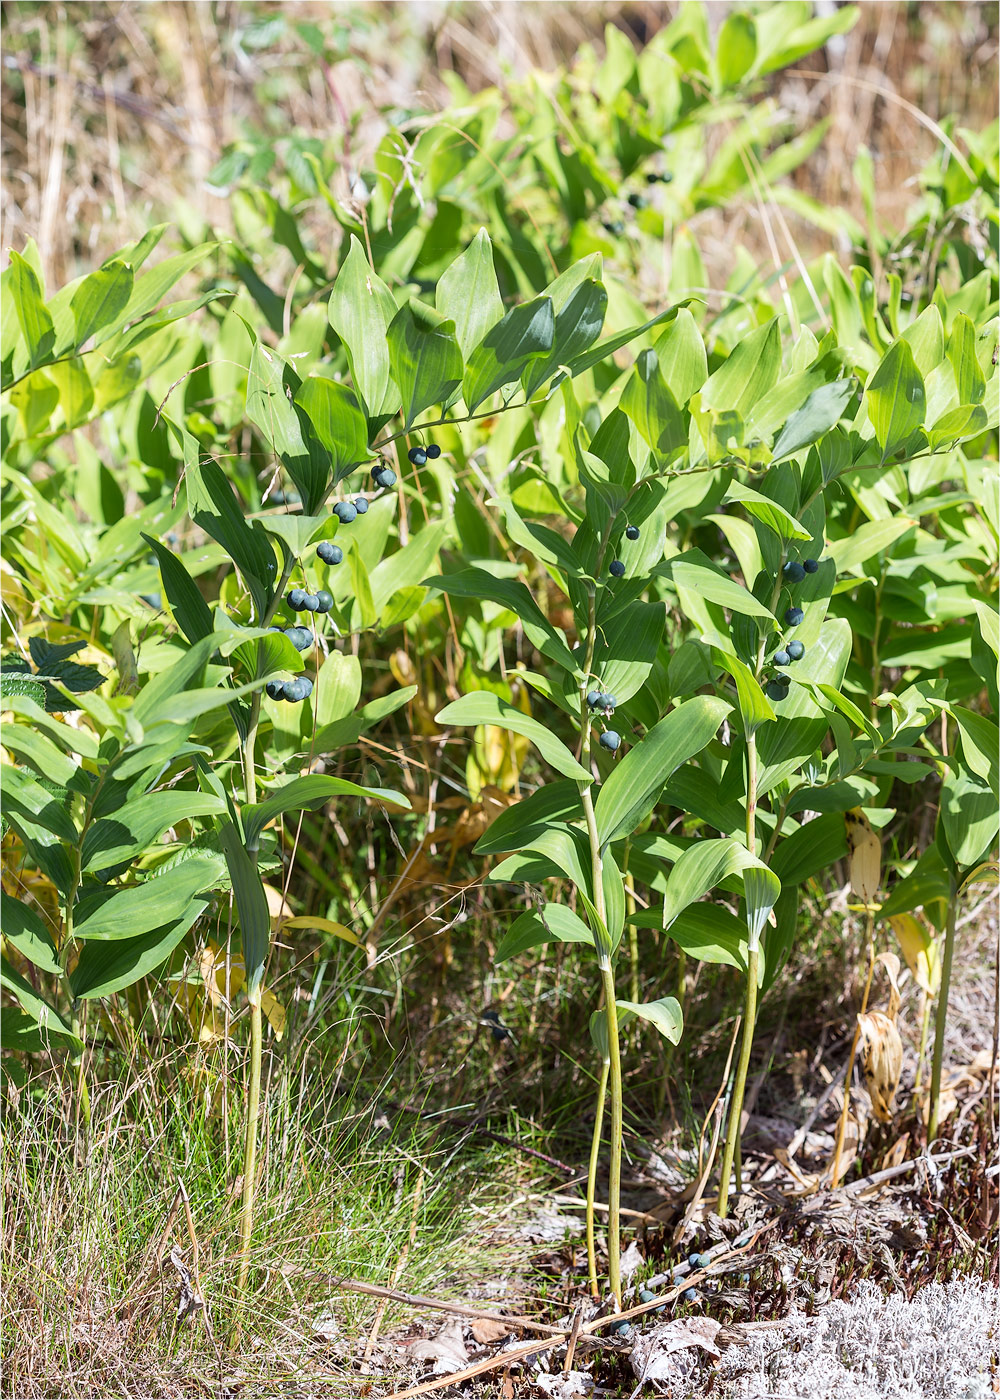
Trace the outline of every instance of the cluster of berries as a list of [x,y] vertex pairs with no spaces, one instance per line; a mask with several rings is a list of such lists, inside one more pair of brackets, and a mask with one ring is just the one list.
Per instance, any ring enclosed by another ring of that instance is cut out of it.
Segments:
[[[587,696],[587,703],[591,711],[607,715],[612,714],[618,703],[616,697],[612,694],[591,690]],[[598,741],[600,746],[613,753],[617,751],[621,743],[621,737],[619,733],[609,729],[601,733]]]
[[299,703],[306,699],[313,691],[313,682],[309,677],[300,676],[288,681],[271,681],[266,686],[266,692],[271,700],[282,700],[293,703]]
[[287,596],[287,602],[292,611],[298,612],[305,611],[325,614],[331,610],[334,600],[332,595],[326,590],[318,590],[314,595],[301,588],[292,588]]
[[[772,665],[781,668],[801,659],[805,653],[805,646],[800,640],[792,639],[778,648],[772,656]],[[784,565],[783,574],[788,583],[801,583],[807,574],[815,574],[819,568],[819,560],[807,559],[801,562],[790,561]],[[779,670],[774,672],[765,688],[766,695],[774,701],[786,698],[790,685],[790,678]],[[784,621],[787,626],[793,628],[801,624],[804,618],[803,608],[791,605],[784,613]]]
[[430,443],[426,447],[416,446],[409,449],[407,455],[410,462],[417,467],[425,465],[428,460],[434,460],[441,456],[441,449],[438,444]]
[[364,497],[357,497],[353,502],[347,501],[338,501],[333,508],[333,513],[342,524],[348,525],[353,523],[357,516],[366,514],[369,508],[369,501]]
[[[609,572],[612,577],[619,578],[625,576],[626,569],[625,564],[621,560],[615,559],[609,564]],[[631,541],[638,539],[640,535],[640,531],[638,526],[630,524],[626,526],[625,532],[625,537]]]

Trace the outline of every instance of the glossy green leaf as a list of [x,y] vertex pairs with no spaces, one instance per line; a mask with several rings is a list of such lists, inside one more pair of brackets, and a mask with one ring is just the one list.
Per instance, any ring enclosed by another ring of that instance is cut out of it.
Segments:
[[128,305],[134,285],[133,269],[123,262],[112,260],[84,278],[73,294],[71,304],[75,325],[75,347],[80,348],[95,333],[116,320]]
[[709,378],[701,389],[702,408],[737,412],[745,419],[751,410],[777,382],[781,364],[781,340],[778,320],[774,319],[751,333],[738,343],[724,362]]
[[660,371],[657,356],[654,350],[645,350],[640,353],[620,399],[620,407],[632,420],[648,444],[655,452],[668,458],[687,443],[688,436],[686,423],[676,402]]
[[976,329],[974,323],[965,313],[959,312],[954,321],[948,343],[947,355],[954,369],[960,405],[981,404],[985,394],[986,381],[976,353]]
[[683,1015],[680,1005],[674,997],[664,997],[654,1001],[642,1003],[625,1000],[616,1000],[619,1014],[619,1029],[635,1018],[643,1020],[650,1024],[666,1039],[673,1044],[679,1043],[683,1029]]
[[79,834],[70,814],[68,794],[58,787],[55,794],[49,790],[49,786],[26,770],[4,762],[0,767],[0,787],[4,816],[18,829],[23,819],[74,845],[79,840]]
[[[247,374],[246,411],[248,419],[259,428],[266,442],[280,459],[301,497],[305,515],[315,514],[326,496],[330,482],[330,451],[322,444],[298,398],[303,387],[296,373],[272,350],[255,338]],[[354,431],[336,451],[337,465],[342,465],[344,455],[356,452],[357,420],[352,420],[346,426]],[[342,425],[338,417],[334,426]]]
[[169,790],[141,794],[115,810],[113,814],[91,824],[85,834],[82,846],[82,870],[88,871],[111,867],[139,856],[170,827],[194,817],[223,814],[227,808],[225,802],[210,794]]
[[546,296],[540,296],[527,303],[514,307],[490,330],[468,359],[463,380],[463,395],[469,411],[473,412],[495,392],[519,380],[526,365],[552,351],[555,331],[555,319],[552,301]]
[[835,380],[819,386],[811,392],[805,402],[790,415],[773,444],[772,461],[776,463],[794,455],[806,447],[818,441],[838,423],[853,395],[855,380],[847,378]]
[[20,253],[12,250],[10,256],[11,284],[17,318],[28,350],[30,367],[34,368],[50,358],[53,350],[55,335],[52,317],[44,303],[39,279],[33,267]]
[[553,348],[548,356],[532,361],[523,372],[522,383],[526,400],[530,397],[564,366],[583,353],[597,340],[603,326],[608,301],[606,289],[596,278],[588,277],[576,283],[575,279],[581,269],[600,260],[595,257],[584,259],[570,268],[545,290],[552,301],[555,315]]
[[533,908],[520,915],[506,932],[494,956],[494,962],[500,963],[523,952],[554,942],[581,943],[593,947],[593,933],[580,918],[564,905],[549,902],[542,905],[540,909]]
[[899,339],[894,342],[868,382],[865,397],[868,415],[881,450],[883,463],[893,456],[923,424],[926,407],[926,397],[923,379],[915,363],[911,347],[905,339]]
[[246,974],[246,993],[251,1006],[257,1004],[270,945],[270,916],[266,896],[256,863],[249,854],[232,822],[224,823],[220,833],[220,845],[226,858],[239,920]]
[[681,704],[657,724],[617,763],[608,779],[602,784],[595,805],[598,836],[603,850],[611,842],[634,831],[653,808],[664,786],[675,770],[709,744],[732,706],[716,696],[698,696]]
[[206,900],[197,899],[191,901],[174,921],[162,927],[154,928],[135,936],[109,942],[97,941],[85,943],[70,980],[74,998],[91,999],[108,996],[133,984],[152,972],[165,961],[186,935],[207,906]]
[[568,779],[546,784],[500,813],[474,847],[476,855],[502,853],[528,846],[545,831],[551,822],[567,822],[582,819],[583,814],[578,785]]
[[360,242],[352,235],[348,254],[339,271],[329,303],[329,315],[332,326],[344,344],[355,388],[363,401],[369,418],[382,421],[399,407],[399,393],[390,376],[390,361],[386,332],[397,311],[397,306],[389,289],[370,267]]
[[939,820],[949,851],[959,871],[972,866],[985,859],[996,840],[1000,826],[1000,810],[994,789],[973,773],[949,769],[942,783]]
[[766,525],[783,540],[812,540],[811,532],[794,516],[776,501],[734,480],[727,486],[725,501],[730,502],[739,502],[749,515]]
[[488,333],[503,317],[504,311],[494,264],[492,245],[485,229],[480,229],[472,243],[439,277],[435,293],[435,307],[440,314],[454,322],[455,336],[463,356],[467,359]]
[[252,597],[257,621],[265,616],[277,579],[277,563],[273,548],[264,533],[250,526],[229,482],[216,462],[207,458],[203,461],[193,460],[188,461],[185,479],[189,511],[194,522],[224,548],[238,569]]
[[295,402],[308,417],[319,441],[329,455],[335,485],[373,455],[368,445],[368,422],[354,391],[347,386],[320,375],[313,375],[302,382],[295,394]]
[[776,719],[775,713],[754,674],[739,658],[718,648],[713,648],[713,658],[716,664],[722,667],[732,675],[736,685],[739,708],[745,735],[754,732],[763,724]]
[[0,957],[0,985],[13,995],[21,1007],[34,1021],[44,1042],[52,1035],[67,1040],[77,1048],[82,1048],[81,1042],[73,1036],[70,1027],[55,1008],[35,990],[31,983],[16,970],[6,957]]
[[442,316],[419,301],[411,300],[397,312],[387,330],[391,372],[401,395],[404,427],[408,429],[420,413],[431,406],[448,402],[462,381],[464,363],[455,332],[455,321]]
[[577,762],[568,748],[544,725],[491,692],[477,691],[466,695],[444,707],[434,718],[438,725],[494,725],[522,735],[529,740],[558,772],[579,782],[589,784],[592,780],[591,774]]
[[162,587],[175,621],[189,642],[194,643],[211,634],[213,627],[211,611],[200,589],[179,558],[169,547],[143,533],[142,538],[153,551],[159,564]]
[[746,616],[761,618],[773,624],[775,620],[773,614],[742,585],[725,573],[700,550],[692,549],[674,557],[654,569],[655,573],[671,578],[676,586],[690,590],[709,601]]

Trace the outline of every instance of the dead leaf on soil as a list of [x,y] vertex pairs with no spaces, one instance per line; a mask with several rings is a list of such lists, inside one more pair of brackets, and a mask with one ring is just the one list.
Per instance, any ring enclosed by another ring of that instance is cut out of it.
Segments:
[[445,1323],[437,1334],[431,1339],[419,1341],[406,1348],[407,1354],[413,1358],[432,1362],[433,1374],[446,1375],[465,1367],[470,1360],[464,1339],[464,1327],[461,1319],[454,1318]]
[[486,1345],[500,1340],[510,1334],[512,1328],[503,1323],[490,1319],[482,1318],[474,1320],[471,1326],[472,1335],[476,1342],[482,1345]]
[[680,1373],[688,1369],[679,1362],[677,1354],[693,1348],[700,1348],[716,1359],[722,1355],[715,1341],[722,1324],[710,1318],[675,1319],[657,1326],[637,1339],[630,1357],[630,1362],[637,1379],[642,1383],[672,1382],[677,1380]]
[[587,1373],[575,1370],[569,1372],[555,1374],[541,1373],[534,1378],[534,1385],[541,1393],[552,1400],[572,1400],[591,1395],[594,1389],[594,1381]]

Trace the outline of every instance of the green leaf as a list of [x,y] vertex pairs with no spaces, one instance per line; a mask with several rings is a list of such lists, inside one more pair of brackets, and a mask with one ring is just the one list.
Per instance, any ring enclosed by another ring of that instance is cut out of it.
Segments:
[[464,362],[455,334],[455,321],[445,318],[418,301],[412,300],[399,309],[388,328],[387,334],[391,371],[401,394],[404,428],[408,429],[421,412],[432,405],[447,403],[462,381]]
[[959,401],[961,405],[981,404],[985,394],[986,381],[976,353],[976,329],[971,319],[962,311],[955,318],[949,339],[947,353],[955,372]]
[[268,823],[287,811],[316,810],[324,805],[334,796],[345,795],[394,805],[408,810],[411,804],[405,796],[390,789],[365,787],[343,779],[314,774],[292,779],[277,789],[262,803],[243,805],[242,816],[248,845],[254,846],[264,828]]
[[438,725],[494,725],[525,736],[558,772],[581,783],[588,784],[593,780],[591,774],[577,762],[568,748],[547,727],[491,692],[477,691],[466,695],[446,706],[434,717]]
[[170,827],[194,817],[225,813],[226,802],[210,794],[170,790],[142,794],[88,827],[82,845],[82,871],[88,871],[111,867],[133,859],[141,854]]
[[882,453],[881,462],[885,462],[897,452],[923,423],[926,410],[926,397],[923,379],[915,363],[911,347],[905,339],[898,339],[892,344],[868,383],[865,395],[868,415]]
[[519,380],[524,369],[531,361],[549,353],[554,346],[555,318],[551,298],[540,296],[527,303],[512,308],[486,335],[467,361],[463,382],[463,395],[469,411],[473,412],[496,391]]
[[744,587],[719,569],[701,550],[693,549],[675,557],[654,568],[653,573],[671,578],[676,586],[692,591],[707,600],[742,615],[761,618],[771,623],[775,621],[773,614]]
[[399,394],[390,377],[390,361],[386,332],[397,311],[396,304],[389,289],[370,267],[360,242],[352,234],[348,255],[339,271],[329,303],[330,322],[344,344],[355,388],[363,401],[369,418],[383,421],[399,408]]
[[81,940],[115,941],[146,933],[186,917],[194,897],[213,884],[216,877],[216,863],[207,857],[195,857],[176,867],[151,877],[142,884],[118,891],[86,911],[74,924],[74,935]]
[[807,541],[812,539],[811,531],[774,500],[734,480],[727,488],[725,498],[726,502],[738,502],[751,516],[767,526],[784,540],[797,539]]
[[962,753],[966,764],[971,771],[996,793],[998,785],[1000,734],[996,723],[985,716],[954,704],[950,710],[961,731]]
[[133,290],[134,276],[132,269],[122,261],[111,261],[84,278],[72,295],[71,306],[76,328],[75,347],[80,348],[96,332],[115,320],[127,306]]
[[593,277],[577,282],[580,271],[595,261],[597,257],[584,259],[570,267],[545,290],[551,299],[555,313],[554,341],[552,350],[547,357],[533,361],[523,372],[522,383],[526,400],[565,365],[588,349],[598,337],[603,326],[608,299],[604,286]]
[[903,535],[916,526],[918,522],[904,514],[898,514],[890,518],[863,522],[850,534],[842,539],[832,541],[827,549],[828,556],[833,559],[838,574],[859,569],[865,562],[882,554]]
[[531,909],[520,915],[508,929],[494,955],[494,962],[500,963],[525,951],[554,942],[582,943],[594,948],[593,934],[587,925],[575,914],[563,905],[549,902],[542,905],[541,909]]
[[69,978],[74,998],[89,999],[105,997],[134,984],[161,965],[186,935],[207,906],[207,901],[198,899],[191,902],[173,922],[135,936],[109,942],[90,942],[84,945],[77,966]]
[[985,858],[996,839],[1000,825],[1000,812],[994,790],[971,772],[955,772],[949,768],[942,783],[939,820],[950,853],[959,870],[973,866]]
[[61,975],[61,968],[55,944],[41,917],[34,908],[5,893],[0,893],[0,933],[25,957],[34,965],[43,971]]
[[11,285],[16,314],[29,354],[29,362],[32,369],[51,358],[55,336],[53,320],[44,303],[39,279],[33,267],[21,254],[11,250],[10,257]]
[[761,863],[750,866],[743,871],[745,909],[748,931],[748,950],[759,948],[761,934],[771,912],[781,893],[781,885],[777,876]]
[[677,1044],[680,1040],[683,1028],[683,1015],[680,1005],[674,997],[664,997],[655,1001],[642,1003],[618,999],[616,1003],[619,1013],[619,1029],[625,1026],[632,1018],[639,1018],[652,1025],[666,1039],[673,1044]]
[[708,377],[707,358],[704,341],[692,314],[686,307],[677,311],[675,318],[656,340],[654,345],[661,373],[677,404],[683,407],[702,386]]
[[684,302],[661,312],[646,322],[629,328],[597,343],[589,350],[573,358],[566,367],[571,377],[575,377],[609,358],[619,350],[644,334],[655,326],[674,319],[688,302]]
[[846,830],[842,814],[838,811],[824,814],[802,825],[794,832],[779,843],[771,860],[772,868],[785,887],[801,885],[845,856],[847,851]]
[[474,855],[493,854],[514,850],[528,846],[554,822],[563,823],[582,819],[583,813],[578,786],[575,782],[564,780],[546,784],[504,811],[494,820],[474,848]]
[[[701,961],[731,966],[745,973],[747,969],[747,930],[744,922],[722,906],[703,901],[694,904],[680,913],[667,931],[670,938],[689,955]],[[659,910],[649,910],[651,926],[658,927]]]
[[264,533],[254,529],[248,524],[232,487],[217,463],[210,459],[200,462],[195,459],[188,462],[185,477],[189,512],[194,522],[224,548],[238,569],[251,595],[258,622],[266,614],[277,578],[277,563],[273,549]]
[[777,718],[753,672],[739,658],[718,648],[713,648],[713,661],[731,674],[735,681],[740,712],[745,734],[753,733],[761,725]]
[[56,794],[50,792],[48,786],[23,769],[4,762],[0,767],[0,791],[2,791],[4,815],[18,830],[23,819],[40,827],[72,845],[78,843],[79,835],[68,809],[69,798],[65,790],[57,788]]
[[229,870],[240,926],[247,982],[246,987],[248,1001],[254,1006],[258,1003],[270,942],[270,916],[266,896],[258,869],[240,838],[233,824],[230,820],[223,825],[219,839]]
[[712,696],[697,696],[677,707],[649,731],[624,757],[601,786],[595,806],[598,835],[602,850],[619,837],[632,833],[653,808],[663,787],[675,770],[710,743],[731,707],[722,699]]
[[684,910],[701,899],[723,881],[733,876],[742,877],[745,888],[748,873],[764,866],[748,851],[742,841],[732,838],[707,838],[698,841],[683,851],[672,867],[666,884],[662,913],[662,925],[667,931]]
[[627,381],[620,400],[620,407],[631,419],[654,452],[670,457],[679,449],[687,444],[688,436],[687,428],[679,407],[660,371],[655,350],[640,351],[633,371]]
[[4,670],[0,675],[0,700],[6,701],[15,697],[23,697],[33,701],[41,708],[45,704],[45,688],[27,672]]
[[295,402],[308,417],[319,441],[331,458],[334,484],[338,484],[360,464],[370,459],[372,454],[368,444],[368,422],[355,393],[347,386],[317,374],[305,379],[295,393]]
[[[82,1049],[82,1043],[73,1035],[69,1026],[54,1007],[34,989],[30,982],[19,973],[5,957],[0,957],[0,985],[14,995],[20,1005],[33,1019],[44,1040],[53,1035],[70,1041],[75,1048]],[[6,1010],[3,1019],[6,1020]]]
[[792,456],[816,442],[838,423],[854,391],[854,379],[846,378],[822,384],[810,393],[804,404],[790,415],[772,447],[772,462],[776,463]]
[[440,314],[454,322],[456,338],[462,354],[467,360],[488,332],[503,318],[504,311],[494,264],[492,245],[485,229],[480,229],[472,243],[439,277],[435,293],[435,306]]
[[440,589],[451,596],[469,598],[492,602],[513,612],[521,620],[526,638],[541,652],[563,667],[572,675],[576,673],[576,664],[563,636],[545,617],[525,584],[517,580],[501,578],[478,568],[469,568],[456,573],[443,576],[436,576],[423,580],[424,586]]
[[752,16],[739,11],[735,11],[727,15],[719,31],[716,56],[716,65],[720,87],[735,87],[752,67],[757,55],[756,28]]
[[967,438],[977,436],[985,430],[988,424],[988,417],[986,411],[981,404],[963,404],[941,415],[933,424],[928,434],[929,442],[932,452],[942,447],[949,447]]
[[183,634],[192,644],[211,634],[213,627],[211,611],[200,590],[179,558],[167,546],[143,533],[142,538],[155,554],[159,565],[162,587],[175,620]]
[[735,411],[744,419],[777,381],[781,365],[781,343],[778,318],[776,318],[751,333],[737,344],[724,362],[708,379],[701,390],[701,407],[720,411]]
[[[156,308],[167,292],[185,275],[203,261],[219,244],[210,241],[165,259],[149,271],[135,279],[129,300],[123,311],[110,323],[100,328],[94,345],[102,345],[126,327],[133,327]],[[112,354],[118,346],[111,346]]]
[[[297,375],[276,353],[255,338],[247,375],[246,404],[247,417],[257,426],[280,459],[302,498],[304,515],[314,515],[325,498],[330,480],[330,460],[298,398],[302,386]],[[354,451],[356,439],[351,439],[337,449],[337,459],[341,460],[346,451]],[[355,421],[350,427],[357,432]]]

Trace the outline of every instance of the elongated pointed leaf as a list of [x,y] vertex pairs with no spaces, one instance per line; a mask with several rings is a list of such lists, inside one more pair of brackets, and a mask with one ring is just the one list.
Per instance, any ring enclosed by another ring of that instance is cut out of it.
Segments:
[[926,410],[926,395],[923,379],[916,365],[911,347],[905,339],[899,339],[893,343],[868,382],[865,397],[869,419],[882,452],[881,461],[885,462],[897,452],[923,423]]
[[68,793],[58,788],[56,794],[26,770],[5,763],[0,766],[0,787],[4,815],[18,830],[23,822],[39,827],[72,845],[77,843],[79,834],[70,814]]
[[491,692],[477,691],[464,696],[443,708],[435,717],[436,723],[443,725],[495,725],[526,737],[558,772],[581,783],[590,783],[593,777],[573,756],[569,749],[545,726]]
[[232,487],[219,466],[209,458],[203,461],[192,460],[188,462],[185,477],[189,511],[194,522],[224,548],[240,572],[253,600],[257,621],[266,614],[277,579],[277,563],[274,551],[265,534],[252,528],[247,522]]
[[26,1013],[33,1018],[44,1041],[50,1036],[56,1036],[69,1041],[77,1048],[82,1048],[81,1042],[73,1036],[70,1027],[55,1008],[35,990],[31,983],[19,973],[5,957],[0,957],[0,984],[15,997]]
[[110,942],[87,942],[70,979],[74,998],[91,999],[108,996],[133,984],[159,967],[182,940],[207,906],[207,900],[197,899],[191,901],[174,921],[136,936]]
[[229,871],[239,919],[247,981],[246,986],[248,1000],[252,1006],[258,1003],[270,944],[270,916],[266,896],[257,866],[248,853],[233,823],[229,821],[222,826],[219,839]]
[[722,411],[736,411],[744,420],[753,408],[774,386],[777,381],[781,365],[781,340],[778,320],[774,319],[751,333],[738,343],[724,362],[708,379],[701,390],[702,407]]
[[[531,363],[523,372],[522,383],[526,399],[531,397],[547,380],[594,344],[602,329],[607,307],[607,291],[596,278],[587,278],[574,287],[563,301],[559,284],[575,272],[576,264],[546,290],[553,302],[555,319],[553,348],[549,355]],[[582,259],[584,265],[597,259]]]
[[86,832],[82,847],[82,871],[89,871],[110,867],[132,860],[157,840],[169,827],[193,817],[225,813],[226,803],[212,794],[166,790],[147,793],[133,799],[110,815],[92,823]]
[[480,229],[470,246],[441,274],[436,287],[435,302],[437,311],[454,322],[456,338],[462,354],[467,359],[488,333],[503,317],[504,311],[494,264],[492,245],[485,229]]
[[320,375],[314,375],[304,380],[295,393],[295,402],[308,417],[317,437],[329,456],[332,467],[334,484],[338,484],[360,464],[370,459],[372,454],[368,444],[368,422],[355,392],[347,386]]
[[[320,441],[298,399],[303,387],[296,373],[278,355],[255,338],[247,376],[246,406],[247,416],[260,430],[264,438],[281,461],[302,498],[304,514],[315,514],[326,495],[330,480],[330,453]],[[344,455],[356,454],[356,422],[351,421],[352,435],[337,452],[337,462],[341,463]]]
[[400,309],[388,327],[387,337],[392,375],[400,391],[405,428],[409,428],[418,415],[427,407],[448,402],[462,380],[464,362],[455,333],[455,322],[442,316],[418,301],[412,300]]
[[11,286],[17,318],[29,353],[29,363],[32,368],[42,364],[51,357],[55,336],[53,320],[44,303],[38,277],[30,263],[17,252],[11,251],[10,258]]
[[216,863],[208,857],[193,857],[180,865],[153,876],[140,885],[115,892],[86,913],[74,925],[74,935],[81,940],[117,941],[172,924],[185,916],[194,897],[212,886],[217,877]]
[[293,779],[276,790],[263,803],[243,805],[242,813],[247,842],[253,846],[266,824],[287,811],[315,810],[324,805],[333,797],[345,795],[373,801],[385,802],[409,810],[410,802],[404,795],[389,789],[364,787],[346,780],[320,775],[309,775]]
[[486,334],[481,344],[473,351],[466,364],[463,382],[463,396],[471,413],[494,393],[509,384],[516,383],[529,362],[548,354],[554,345],[555,318],[551,300],[546,295],[514,308]]
[[726,701],[714,696],[697,696],[679,706],[656,725],[625,756],[602,785],[595,804],[598,834],[602,849],[621,836],[631,834],[653,808],[665,784],[675,770],[710,743],[731,707]]
[[132,269],[122,261],[111,261],[84,278],[72,296],[71,307],[76,329],[75,345],[78,349],[97,331],[112,323],[127,306],[133,290],[134,276]]
[[163,590],[177,625],[192,644],[211,634],[213,629],[212,615],[209,607],[196,583],[180,560],[167,546],[143,533],[142,538],[153,551],[158,561]]
[[530,909],[516,919],[503,938],[494,956],[494,962],[501,963],[523,952],[554,942],[584,943],[592,948],[594,943],[592,932],[580,918],[564,905],[548,902],[539,909]]
[[650,1024],[666,1039],[673,1044],[678,1044],[683,1030],[683,1014],[679,1003],[674,997],[664,997],[655,1001],[642,1003],[624,1000],[617,1000],[620,1028],[634,1018],[639,1018]]
[[761,603],[742,585],[723,572],[701,550],[693,549],[675,557],[656,567],[653,572],[672,579],[677,586],[691,590],[709,601],[748,617],[758,617],[773,623],[775,619],[769,609]]
[[621,397],[620,404],[654,452],[670,457],[675,451],[687,443],[688,435],[686,423],[678,405],[660,371],[655,350],[644,350],[639,355]]
[[666,886],[661,914],[663,925],[667,930],[682,912],[731,876],[742,874],[747,867],[757,863],[740,840],[733,838],[711,838],[697,841],[681,853],[671,869]]
[[370,419],[383,420],[399,407],[399,392],[390,377],[390,362],[386,331],[398,309],[389,289],[370,267],[360,242],[352,234],[349,252],[338,274],[329,303],[330,322],[345,346],[353,383],[363,402]]
[[578,785],[568,779],[547,784],[504,811],[495,819],[473,849],[475,854],[495,854],[518,849],[531,844],[548,826],[550,822],[567,822],[583,818]]
[[480,568],[468,568],[457,573],[423,580],[424,586],[438,588],[452,596],[470,598],[493,602],[515,613],[522,623],[526,637],[540,651],[572,674],[576,668],[572,654],[563,636],[545,617],[526,585],[518,580],[500,578]]
[[61,969],[55,944],[49,931],[38,912],[27,904],[5,893],[0,893],[0,933],[25,957],[34,965],[44,971],[60,975]]

